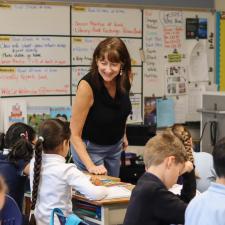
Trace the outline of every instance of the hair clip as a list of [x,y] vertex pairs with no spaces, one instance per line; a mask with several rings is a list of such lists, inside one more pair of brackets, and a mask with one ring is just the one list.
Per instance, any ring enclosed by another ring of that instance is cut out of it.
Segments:
[[28,132],[26,130],[25,133],[21,133],[20,136],[21,137],[27,140],[28,140]]
[[44,138],[41,136],[39,136],[38,139],[39,140],[43,142],[44,142]]

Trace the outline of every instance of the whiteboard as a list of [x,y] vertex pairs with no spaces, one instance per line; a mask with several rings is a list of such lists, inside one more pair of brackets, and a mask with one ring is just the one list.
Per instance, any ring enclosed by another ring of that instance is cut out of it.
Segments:
[[24,96],[47,95],[70,95],[70,83],[69,68],[59,67],[16,67],[5,67],[0,69],[0,96],[17,96],[21,95]]
[[41,5],[33,4],[0,4],[0,25],[2,34],[12,34],[16,35],[20,34],[31,35],[46,35],[50,34],[57,35],[70,35],[70,8],[66,6]]
[[0,39],[0,54],[1,56],[0,61],[0,65],[43,65],[70,65],[70,54],[69,56],[70,48],[70,38],[63,37],[41,36],[2,36]]
[[[76,94],[77,87],[78,83],[82,77],[88,73],[90,69],[90,67],[86,66],[77,66],[72,68],[72,93],[75,94]],[[139,67],[132,67],[132,71],[133,81],[131,87],[131,92],[134,93],[142,93],[142,75],[141,68]]]
[[[69,105],[74,97],[79,80],[89,71],[94,49],[104,38],[112,36],[120,37],[125,43],[131,56],[133,79],[131,90],[139,98],[143,97],[141,104],[142,110],[144,104],[143,99],[154,94],[155,96],[172,95],[176,100],[176,95],[182,96],[182,109],[192,104],[189,95],[190,85],[194,87],[199,78],[195,76],[197,64],[206,64],[203,71],[205,75],[210,67],[215,68],[214,57],[215,48],[210,48],[209,38],[205,40],[186,40],[186,18],[207,18],[207,35],[212,37],[210,41],[214,42],[214,15],[210,12],[199,12],[179,10],[175,11],[155,9],[122,8],[90,7],[37,4],[0,4],[0,97],[17,97],[21,96],[33,105]],[[201,78],[203,82],[214,81],[214,71]],[[196,55],[199,49],[206,49],[206,53],[201,61]],[[180,62],[168,62],[180,56]],[[178,75],[183,79],[182,85],[177,80]],[[187,120],[194,120],[194,117],[186,116]],[[138,118],[141,113],[136,107]]]
[[82,77],[86,75],[89,71],[90,69],[90,67],[78,66],[77,67],[73,67],[72,70],[72,93],[75,94],[76,94],[76,90],[77,90],[78,83]]
[[140,9],[133,9],[115,8],[93,7],[80,7],[76,6],[78,7],[73,7],[72,14],[72,35],[87,36],[104,36],[109,37],[107,36],[130,37],[142,37],[142,13]]
[[[106,38],[92,37],[74,37],[72,43],[72,61],[73,65],[90,65],[92,60],[92,56],[94,51],[96,47],[99,43],[100,42]],[[139,50],[142,46],[142,40],[140,39],[134,39],[122,38],[122,39],[126,45],[130,53],[132,65],[137,65],[141,66],[141,59],[140,57]]]
[[[196,70],[196,66],[202,67],[201,72],[205,71],[206,75],[206,79],[198,79],[196,80],[206,82],[210,80],[213,82],[212,75],[208,73],[209,67],[214,68],[214,49],[210,49],[210,44],[207,39],[201,40],[192,39],[190,40],[186,39],[186,18],[203,18],[207,20],[207,36],[209,37],[214,31],[214,15],[210,12],[202,12],[180,11],[154,10],[144,9],[143,37],[145,60],[143,64],[143,96],[151,96],[154,94],[155,96],[188,94],[188,82],[196,79],[191,78],[191,71]],[[194,65],[195,69],[191,68],[190,63],[193,58],[192,52],[195,46],[200,43],[204,43],[200,46],[205,46],[205,54],[203,60],[197,60],[200,62],[205,62],[205,68],[203,64],[199,65]],[[171,79],[175,80],[175,78],[171,78],[167,71],[172,68],[175,70],[179,70],[179,74],[171,73],[175,76],[179,76],[183,79],[182,90],[176,90],[180,87],[175,83],[171,84]],[[176,51],[181,60],[180,62],[169,63],[169,57],[175,53]]]

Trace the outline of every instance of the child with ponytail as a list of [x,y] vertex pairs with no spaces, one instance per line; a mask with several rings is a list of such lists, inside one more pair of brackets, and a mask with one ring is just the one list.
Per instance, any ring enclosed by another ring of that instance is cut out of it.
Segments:
[[27,124],[21,123],[15,123],[10,126],[5,135],[1,140],[0,146],[2,147],[0,154],[0,175],[2,175],[8,187],[8,193],[17,203],[22,212],[22,208],[25,190],[26,183],[28,179],[29,169],[29,163],[33,155],[33,147],[35,143],[36,138],[36,134],[33,128]]
[[[56,207],[61,209],[66,216],[72,213],[72,188],[73,188],[83,194],[88,198],[94,200],[99,200],[103,198],[107,195],[107,188],[93,185],[87,176],[77,169],[75,165],[70,163],[66,164],[65,159],[69,149],[69,142],[71,134],[69,124],[58,119],[48,119],[41,123],[39,130],[39,136],[35,146],[35,158],[31,160],[30,180],[32,192],[32,200],[31,209],[30,224],[45,225],[49,225],[50,216],[52,209]],[[59,222],[55,220],[55,224],[59,224]]]

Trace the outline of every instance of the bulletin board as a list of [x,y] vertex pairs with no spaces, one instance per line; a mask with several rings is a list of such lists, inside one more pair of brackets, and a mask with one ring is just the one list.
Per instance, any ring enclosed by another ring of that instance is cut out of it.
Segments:
[[[166,95],[179,96],[179,100],[187,105],[189,93],[188,89],[199,87],[203,84],[207,86],[208,82],[213,80],[214,74],[214,48],[210,48],[209,41],[210,37],[214,38],[214,15],[210,12],[178,11],[173,11],[153,9],[124,8],[88,7],[75,6],[26,4],[0,4],[0,98],[24,98],[29,105],[71,105],[76,92],[78,82],[89,70],[93,52],[98,43],[105,38],[111,36],[120,37],[126,44],[131,56],[133,78],[131,99],[133,106],[133,113],[131,121],[139,122],[143,119],[144,103],[144,97],[154,95],[158,97]],[[201,18],[207,20],[207,38],[199,40],[195,39],[186,40],[186,18]],[[202,73],[196,78],[196,61],[202,65]],[[205,55],[200,59],[196,56],[199,52]],[[194,116],[183,120],[195,120]],[[174,77],[169,77],[170,73],[174,73]],[[211,72],[207,71],[212,68]],[[203,76],[201,74],[208,74]]]
[[203,92],[207,89],[214,88],[214,73],[215,68],[214,61],[215,48],[214,44],[215,40],[215,34],[214,30],[215,16],[213,12],[176,11],[158,10],[146,9],[144,11],[143,34],[143,41],[145,57],[143,64],[143,96],[149,97],[154,96],[170,96],[174,101],[177,118],[175,118],[175,122],[185,123],[187,121],[200,121],[200,115],[196,110],[201,107],[201,97]]

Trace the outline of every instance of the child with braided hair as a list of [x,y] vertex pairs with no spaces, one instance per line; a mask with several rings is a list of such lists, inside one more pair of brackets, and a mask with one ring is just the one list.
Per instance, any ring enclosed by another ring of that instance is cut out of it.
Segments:
[[28,181],[29,167],[29,163],[33,155],[33,146],[35,143],[36,138],[36,134],[33,128],[26,124],[18,122],[11,125],[7,131],[0,145],[2,147],[0,155],[0,175],[2,175],[8,187],[9,194],[17,203],[22,212],[22,208],[25,190],[27,179]]
[[194,165],[194,159],[192,145],[192,137],[190,132],[187,128],[180,124],[176,124],[172,126],[172,132],[181,140],[184,145],[187,154],[188,160],[189,161],[191,161]]
[[190,161],[196,166],[195,171],[196,180],[197,186],[197,190],[201,192],[204,192],[210,185],[211,181],[215,181],[216,177],[216,175],[213,166],[213,160],[212,155],[206,152],[194,152],[193,149],[192,137],[190,131],[184,126],[180,124],[175,124],[172,128],[171,127],[172,131],[183,143],[188,156],[188,160]]
[[[69,149],[69,142],[71,134],[68,122],[64,122],[58,119],[49,119],[42,122],[39,128],[39,136],[35,146],[35,158],[31,159],[30,181],[32,193],[32,200],[31,209],[30,224],[44,225],[48,225],[50,220],[50,215],[53,208],[61,208],[63,212],[66,216],[72,213],[72,187],[86,196],[88,199],[99,200],[105,197],[108,193],[106,187],[93,185],[87,176],[76,168],[75,164],[71,163],[65,164],[65,158]],[[55,220],[55,224],[59,224],[59,221]]]

